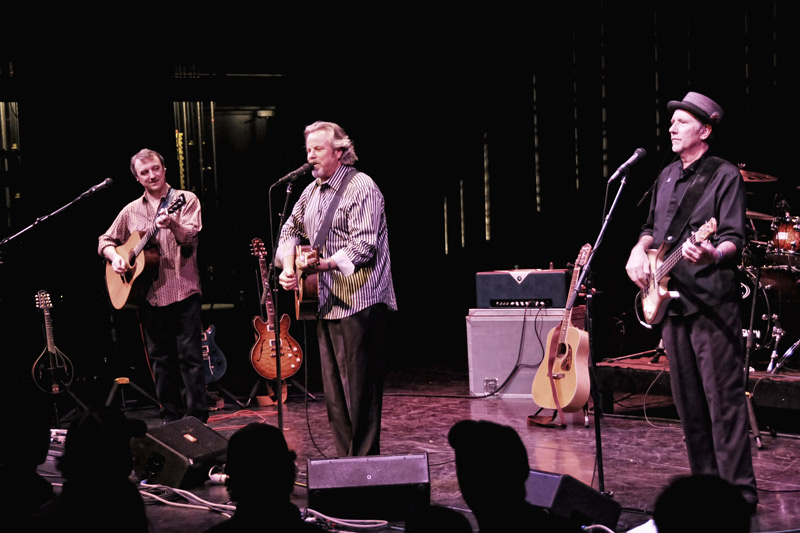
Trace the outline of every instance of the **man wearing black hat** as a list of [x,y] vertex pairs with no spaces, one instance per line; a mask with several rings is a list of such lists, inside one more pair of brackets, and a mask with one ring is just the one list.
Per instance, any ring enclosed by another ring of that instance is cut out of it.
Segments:
[[[741,173],[734,164],[709,154],[709,140],[723,117],[723,110],[716,102],[698,92],[688,92],[682,101],[669,101],[668,108],[672,113],[670,132],[672,149],[679,157],[659,173],[652,195],[649,215],[626,266],[628,277],[643,290],[665,252],[681,246],[682,257],[669,272],[668,290],[679,294],[665,292],[652,323],[660,323],[663,343],[668,357],[673,398],[682,424],[692,474],[715,474],[735,485],[754,510],[758,500],[749,439],[749,426],[744,381],[744,349],[739,286],[736,280],[736,273],[744,244],[746,193]],[[690,239],[702,227],[701,238]],[[647,250],[659,249],[661,253],[648,255]]]

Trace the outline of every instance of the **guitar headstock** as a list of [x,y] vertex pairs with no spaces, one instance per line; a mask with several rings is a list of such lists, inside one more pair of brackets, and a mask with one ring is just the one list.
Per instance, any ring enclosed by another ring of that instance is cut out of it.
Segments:
[[44,290],[39,290],[35,296],[36,302],[36,307],[40,309],[49,309],[53,307],[52,302],[50,296],[48,292]]
[[171,214],[183,207],[186,203],[185,195],[182,193],[167,207],[167,212]]
[[695,238],[696,242],[701,242],[707,240],[709,236],[714,234],[717,229],[717,223],[716,219],[712,217],[706,223],[701,226],[695,234]]
[[576,267],[583,267],[588,260],[592,247],[589,243],[586,243],[581,249],[578,256],[576,260]]
[[260,238],[253,238],[250,245],[252,254],[260,259],[265,259],[267,255],[264,243]]

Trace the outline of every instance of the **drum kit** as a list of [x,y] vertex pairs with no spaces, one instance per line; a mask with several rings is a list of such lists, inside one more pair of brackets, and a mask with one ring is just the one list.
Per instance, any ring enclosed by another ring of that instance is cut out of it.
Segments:
[[[767,373],[776,373],[788,363],[800,343],[800,243],[800,216],[791,216],[791,209],[786,201],[782,199],[775,203],[772,215],[747,209],[748,234],[741,264],[737,270],[742,291],[743,333],[748,340],[748,348],[754,356],[751,362],[765,364]],[[746,184],[755,184],[776,182],[777,178],[765,174],[739,169]]]

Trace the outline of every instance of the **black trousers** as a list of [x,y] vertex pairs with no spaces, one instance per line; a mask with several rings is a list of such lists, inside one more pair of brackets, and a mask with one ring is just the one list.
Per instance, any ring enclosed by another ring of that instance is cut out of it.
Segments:
[[668,357],[672,394],[683,428],[691,473],[717,475],[739,487],[748,502],[754,503],[758,501],[749,434],[749,420],[745,392],[744,345],[740,301],[722,304],[688,317],[667,315],[662,324],[662,340]]
[[377,304],[346,318],[334,320],[319,320],[317,328],[319,344],[323,387],[325,395],[328,417],[339,456],[379,455],[384,371],[384,337],[388,308],[383,304]]
[[175,420],[185,415],[193,416],[206,423],[208,417],[202,349],[201,295],[195,294],[184,300],[162,307],[154,307],[147,304],[142,305],[141,314],[147,350],[154,376],[156,396],[161,404],[161,418],[165,421]]

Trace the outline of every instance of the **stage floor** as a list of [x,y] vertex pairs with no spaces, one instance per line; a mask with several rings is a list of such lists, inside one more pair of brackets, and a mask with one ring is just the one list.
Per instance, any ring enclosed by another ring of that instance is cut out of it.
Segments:
[[[566,430],[530,425],[528,418],[538,409],[531,399],[470,396],[467,369],[433,365],[409,366],[389,369],[383,411],[382,456],[426,453],[429,467],[431,502],[460,510],[476,525],[460,494],[455,472],[454,454],[446,439],[449,428],[460,419],[489,420],[514,427],[526,445],[531,469],[572,477],[597,491],[608,493],[623,508],[614,532],[629,531],[649,521],[657,495],[673,477],[689,473],[680,426],[674,416],[669,396],[648,391],[611,391],[615,401],[596,422],[591,404],[588,416],[574,412]],[[281,426],[290,445],[298,455],[299,476],[293,499],[300,508],[307,507],[306,460],[335,457],[322,396],[304,385],[303,377],[299,374],[289,382],[288,396],[281,408],[222,397],[207,426],[226,438],[243,425],[254,421]],[[792,431],[782,432],[778,430],[761,432],[761,448],[752,440],[760,503],[752,522],[752,532],[800,531],[800,435]],[[165,504],[146,498],[148,514],[154,532],[178,532],[201,531],[225,517],[217,512],[179,507],[176,503],[188,503],[181,498]],[[208,482],[190,489],[191,493],[208,501],[227,503],[225,486]],[[54,463],[62,448],[54,442],[48,461],[40,469],[55,485],[61,481]],[[125,411],[130,417],[141,418],[152,428],[159,425],[155,408],[142,406]],[[402,524],[390,523],[376,531],[402,531]],[[492,468],[490,456],[485,467]]]

